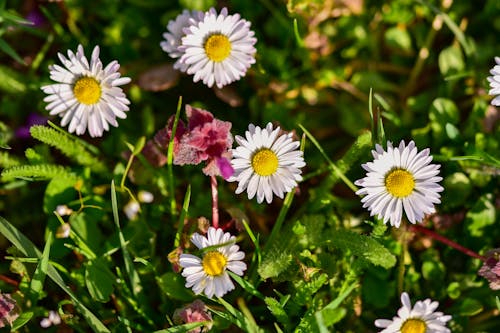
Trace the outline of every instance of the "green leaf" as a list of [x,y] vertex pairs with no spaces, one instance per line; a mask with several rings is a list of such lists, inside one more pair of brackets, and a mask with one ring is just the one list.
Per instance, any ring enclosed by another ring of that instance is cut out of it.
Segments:
[[465,64],[462,53],[459,47],[453,46],[444,49],[440,52],[438,60],[439,68],[442,75],[445,76],[456,74],[463,71],[465,68]]
[[185,280],[180,274],[171,272],[167,272],[161,276],[156,278],[156,281],[161,290],[170,298],[186,302],[192,300],[193,294],[185,286]]
[[290,320],[286,310],[285,311],[284,305],[283,305],[277,300],[271,297],[266,297],[265,296],[264,301],[266,303],[267,307],[279,322],[285,326],[285,329],[289,327],[290,325]]
[[244,290],[248,293],[261,299],[264,299],[264,296],[255,288],[253,284],[252,284],[246,280],[230,271],[228,271],[228,273]]
[[266,254],[263,259],[261,264],[258,268],[258,272],[262,279],[264,280],[272,277],[276,277],[286,270],[292,263],[293,257],[289,249],[280,249],[273,246]]
[[59,165],[49,164],[40,164],[38,165],[26,165],[16,166],[6,169],[2,171],[1,176],[3,181],[9,181],[15,178],[25,179],[30,180],[46,180],[51,179],[55,177],[70,177],[70,173],[69,169]]
[[193,10],[205,11],[209,9],[210,7],[214,7],[216,5],[216,1],[214,0],[179,0],[179,3],[181,7],[186,9]]
[[53,212],[59,204],[66,203],[72,201],[76,198],[77,192],[75,188],[75,185],[78,179],[76,176],[71,175],[68,177],[57,177],[52,179],[48,184],[46,188],[43,203],[44,212],[48,214]]
[[113,285],[116,280],[115,276],[112,274],[103,258],[98,258],[98,259],[87,262],[85,266],[85,283],[90,294],[94,300],[100,302],[104,303],[108,301],[110,296],[114,291]]
[[469,298],[464,298],[459,305],[458,311],[454,312],[456,314],[460,316],[466,316],[468,317],[473,316],[483,311],[483,306],[481,302],[475,299]]
[[443,193],[443,205],[450,207],[459,207],[463,205],[467,201],[468,197],[472,190],[472,185],[469,179],[465,174],[460,172],[456,172],[444,178],[443,185],[445,189]]
[[105,172],[106,168],[102,162],[90,152],[88,151],[86,146],[81,143],[81,141],[74,139],[68,134],[46,126],[40,125],[30,126],[30,132],[33,138],[45,143],[50,146],[54,147],[60,151],[66,156],[76,162],[80,165],[89,167],[96,172]]
[[[263,332],[252,319],[247,318],[244,314],[232,306],[232,305],[221,298],[218,298],[218,302],[225,308],[230,315],[229,320],[234,324],[246,332],[253,333],[259,333]],[[214,312],[220,315],[220,312],[217,312],[210,308]]]
[[[25,92],[27,88],[23,76],[14,70],[9,67],[4,66],[0,64],[0,91],[3,91],[7,93],[14,94],[21,94]],[[0,42],[2,40],[0,37]]]
[[471,209],[467,212],[465,221],[467,228],[472,236],[477,237],[482,237],[485,231],[486,227],[494,224],[496,220],[496,210],[492,200],[491,194],[488,194],[481,196]]
[[412,49],[412,43],[410,35],[408,31],[405,27],[396,26],[390,28],[385,31],[385,39],[388,45],[391,47],[400,49],[406,52],[410,52]]
[[29,312],[25,312],[21,313],[17,319],[12,323],[11,332],[14,332],[18,330],[25,325],[30,321],[34,314],[34,312],[30,311]]
[[384,267],[385,268],[392,268],[396,263],[396,258],[382,245],[375,240],[367,236],[361,235],[348,230],[335,230],[330,232],[330,241],[333,246],[343,251],[350,251],[355,255],[363,258],[375,265]]
[[[50,263],[47,268],[47,274],[51,280],[52,280],[71,298],[79,312],[82,314],[93,331],[97,333],[105,333],[110,332],[104,324],[89,310],[85,306],[73,293],[66,283],[52,265]],[[41,258],[41,252],[35,247],[33,243],[11,224],[1,216],[0,218],[0,233],[6,238],[20,251],[27,257],[32,257]]]
[[44,249],[38,265],[33,275],[30,286],[30,291],[32,299],[36,303],[41,297],[44,283],[47,272],[50,254],[50,250],[52,242],[52,232],[49,231]]

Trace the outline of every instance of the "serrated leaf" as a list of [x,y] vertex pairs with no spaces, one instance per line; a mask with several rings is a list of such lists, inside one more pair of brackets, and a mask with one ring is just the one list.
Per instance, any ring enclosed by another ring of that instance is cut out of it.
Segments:
[[394,255],[389,252],[386,248],[375,240],[367,236],[361,235],[351,231],[345,230],[333,230],[330,235],[330,241],[333,246],[343,251],[350,251],[355,255],[363,258],[375,265],[384,267],[385,268],[392,268],[396,263],[396,259]]
[[289,318],[286,310],[285,310],[283,305],[277,300],[271,297],[266,297],[265,296],[264,301],[266,303],[267,307],[279,322],[285,326],[285,328],[289,327],[290,323],[290,319]]
[[276,277],[286,270],[291,264],[293,258],[289,250],[282,250],[274,249],[269,250],[266,255],[261,264],[258,268],[258,272],[262,279],[268,279],[266,278]]

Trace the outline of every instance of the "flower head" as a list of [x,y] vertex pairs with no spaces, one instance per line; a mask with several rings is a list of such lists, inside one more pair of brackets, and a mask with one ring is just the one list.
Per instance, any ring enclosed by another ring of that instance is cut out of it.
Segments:
[[500,249],[492,249],[485,254],[486,259],[478,272],[479,275],[485,278],[489,281],[489,287],[493,290],[500,290]]
[[196,300],[191,303],[180,309],[175,310],[173,317],[175,324],[181,324],[197,322],[208,322],[204,327],[199,327],[188,332],[195,333],[208,332],[212,326],[212,316],[208,311],[205,303],[200,300]]
[[[206,175],[211,176],[220,175],[227,180],[233,173],[233,169],[230,163],[231,154],[229,150],[233,142],[233,138],[230,132],[232,125],[231,123],[217,119],[208,111],[196,108],[186,105],[186,113],[188,121],[187,126],[180,120],[177,127],[174,139],[174,164],[179,165],[192,164],[196,165],[204,161],[207,163],[203,171]],[[174,117],[171,117],[167,126],[156,134],[155,139],[156,144],[162,149],[166,150],[171,135],[173,122]]]
[[409,296],[405,291],[401,295],[401,300],[402,306],[398,311],[398,316],[394,316],[392,320],[384,319],[377,319],[374,326],[385,329],[378,333],[448,333],[452,332],[446,327],[446,322],[451,320],[451,316],[445,315],[441,312],[435,312],[439,304],[438,302],[427,299],[423,301],[417,301],[412,308]]
[[376,145],[376,150],[371,151],[375,161],[361,165],[367,171],[366,178],[357,180],[354,184],[363,187],[355,193],[364,196],[362,200],[363,206],[371,211],[371,216],[375,215],[394,226],[399,227],[401,222],[403,209],[410,223],[421,222],[425,214],[435,213],[434,204],[440,203],[440,193],[444,189],[437,183],[443,179],[438,177],[440,164],[430,164],[433,157],[429,155],[430,149],[425,149],[419,152],[412,141],[406,146],[403,140],[398,147],[394,148],[390,142],[387,143],[387,152],[380,145]]
[[210,249],[205,251],[201,258],[190,254],[180,254],[179,265],[183,268],[182,274],[186,279],[186,288],[192,288],[196,295],[204,292],[206,296],[210,298],[214,296],[221,297],[229,291],[233,290],[234,286],[227,272],[227,270],[241,276],[247,267],[243,261],[245,254],[239,250],[239,246],[235,244],[235,237],[229,233],[225,233],[220,229],[209,227],[206,237],[197,233],[193,234],[191,238],[192,243],[200,250],[210,247]]
[[201,17],[199,17],[199,21],[191,20],[192,24],[182,30],[185,34],[178,49],[182,54],[180,62],[187,66],[186,72],[194,75],[193,82],[203,81],[207,86],[211,87],[215,84],[220,88],[245,76],[247,70],[255,61],[254,54],[257,50],[253,47],[257,40],[250,28],[251,23],[240,18],[240,14],[228,15],[227,8],[223,8],[219,14],[212,8]]
[[99,58],[100,47],[95,45],[89,62],[84,54],[83,46],[79,45],[75,54],[68,49],[68,58],[58,52],[59,59],[65,67],[54,65],[49,66],[51,79],[59,83],[40,87],[48,96],[43,99],[49,104],[45,108],[53,115],[58,115],[62,117],[61,126],[69,125],[68,132],[83,135],[87,128],[91,137],[99,137],[103,135],[103,131],[109,131],[109,124],[118,127],[117,117],[125,120],[129,101],[119,86],[129,83],[131,79],[127,77],[122,77],[118,71],[120,67],[117,61],[113,61],[103,68],[103,64]]
[[304,167],[305,163],[303,157],[303,152],[299,150],[300,142],[292,140],[292,133],[284,134],[280,134],[280,126],[274,129],[272,124],[268,123],[266,127],[262,129],[251,124],[245,134],[245,138],[237,135],[235,138],[239,146],[233,150],[233,158],[231,163],[235,171],[229,181],[238,181],[237,194],[241,193],[246,189],[248,193],[248,198],[251,199],[257,194],[257,200],[260,204],[265,198],[268,203],[272,203],[273,193],[278,197],[283,198],[284,194],[291,191],[296,186],[298,181],[302,180],[300,168]]
[[490,86],[489,95],[495,96],[495,97],[491,102],[492,105],[496,106],[500,106],[500,57],[495,57],[495,59],[496,65],[489,72],[493,75],[486,78],[489,82]]
[[15,319],[19,317],[19,310],[15,300],[11,296],[10,294],[4,293],[6,294],[0,293],[0,328],[4,328],[7,324],[11,326]]
[[[181,44],[183,36],[185,36],[184,29],[198,22],[203,18],[203,12],[195,10],[191,11],[185,10],[174,19],[176,20],[170,20],[167,25],[167,31],[163,35],[164,39],[160,44],[161,48],[172,58],[180,58],[184,53],[178,49]],[[178,59],[174,64],[174,68],[185,72],[188,66],[187,64],[183,63]]]

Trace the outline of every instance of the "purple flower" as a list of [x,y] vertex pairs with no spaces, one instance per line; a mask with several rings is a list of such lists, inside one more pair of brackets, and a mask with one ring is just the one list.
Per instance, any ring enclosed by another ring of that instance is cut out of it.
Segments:
[[31,138],[30,129],[31,126],[36,125],[41,125],[46,123],[48,118],[36,113],[30,113],[27,118],[25,124],[17,129],[15,133],[15,137],[22,139],[27,139]]
[[479,275],[485,277],[489,282],[489,287],[493,290],[500,290],[500,248],[496,248],[498,249],[493,249],[489,251],[484,255],[486,259],[478,272]]

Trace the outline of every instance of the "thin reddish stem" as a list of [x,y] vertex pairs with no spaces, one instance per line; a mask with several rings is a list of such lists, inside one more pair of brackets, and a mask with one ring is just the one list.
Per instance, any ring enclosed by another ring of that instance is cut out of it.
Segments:
[[420,232],[457,250],[469,256],[485,261],[486,258],[471,250],[462,246],[443,236],[430,229],[425,228],[419,225],[411,225],[409,228],[410,231],[415,232]]
[[19,284],[19,282],[8,277],[4,275],[0,275],[0,280],[1,280],[7,283],[17,287]]
[[218,201],[218,196],[217,181],[216,176],[211,176],[211,183],[212,203],[212,226],[215,228],[219,228],[219,222]]

